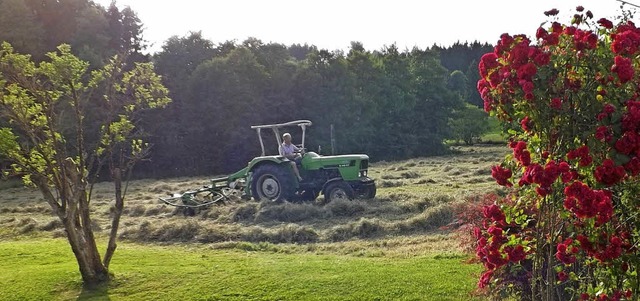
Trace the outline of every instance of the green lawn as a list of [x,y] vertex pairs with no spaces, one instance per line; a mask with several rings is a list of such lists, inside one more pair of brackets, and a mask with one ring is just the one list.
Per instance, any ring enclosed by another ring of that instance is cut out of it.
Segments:
[[322,255],[310,253],[299,253],[249,252],[238,250],[214,250],[204,245],[177,246],[141,245],[122,242],[111,265],[116,279],[105,289],[95,292],[83,292],[77,267],[66,241],[62,239],[31,238],[29,239],[0,242],[0,300],[223,300],[470,300],[480,266],[462,263],[466,259],[458,256],[427,256],[404,258],[371,258],[346,255]]

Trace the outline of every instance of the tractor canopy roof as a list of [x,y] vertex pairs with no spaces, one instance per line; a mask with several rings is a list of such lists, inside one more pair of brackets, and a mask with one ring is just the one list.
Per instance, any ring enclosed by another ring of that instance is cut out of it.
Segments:
[[279,129],[290,126],[297,126],[301,127],[302,131],[302,138],[301,145],[303,149],[305,144],[306,127],[312,125],[312,122],[308,120],[294,120],[296,121],[285,122],[285,123],[262,125],[257,125],[251,126],[251,129],[255,129],[257,133],[259,138],[262,151],[262,156],[265,156],[265,148],[264,143],[262,139],[261,132],[262,129],[272,129],[276,139],[278,145],[282,144],[282,139]]

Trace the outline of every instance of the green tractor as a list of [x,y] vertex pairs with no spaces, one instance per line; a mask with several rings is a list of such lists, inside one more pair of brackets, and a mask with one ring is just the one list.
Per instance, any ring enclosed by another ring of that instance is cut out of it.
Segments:
[[[265,200],[280,202],[286,200],[293,202],[306,201],[314,201],[320,194],[324,195],[325,201],[344,200],[351,200],[355,198],[372,199],[376,194],[376,188],[375,181],[367,176],[369,157],[363,154],[328,156],[323,156],[313,152],[306,152],[305,145],[306,128],[313,124],[308,120],[298,120],[285,123],[277,124],[251,126],[257,131],[262,151],[261,156],[252,159],[245,168],[226,177],[212,179],[211,184],[202,188],[160,199],[165,203],[178,207],[197,208],[228,200],[230,195],[239,193],[244,197],[252,197],[258,201]],[[303,180],[298,180],[295,174],[292,161],[280,155],[277,148],[268,154],[262,137],[262,130],[271,130],[274,134],[279,147],[282,143],[281,130],[288,127],[301,127],[302,134],[301,144],[297,146],[300,151],[301,159],[296,165]]]

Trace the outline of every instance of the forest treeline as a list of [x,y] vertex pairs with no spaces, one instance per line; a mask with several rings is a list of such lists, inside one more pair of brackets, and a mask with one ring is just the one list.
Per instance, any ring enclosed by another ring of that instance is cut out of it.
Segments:
[[[247,161],[261,153],[256,131],[250,129],[251,125],[284,122],[299,119],[309,119],[314,123],[307,133],[306,148],[326,154],[331,154],[331,129],[333,125],[336,153],[367,153],[374,161],[440,154],[447,151],[444,141],[450,139],[470,142],[486,128],[486,116],[481,110],[482,102],[474,87],[478,79],[477,62],[481,55],[492,50],[492,45],[477,43],[459,43],[446,47],[433,46],[426,49],[399,49],[393,44],[377,50],[369,50],[361,43],[353,41],[347,51],[331,51],[311,45],[285,45],[251,38],[241,42],[232,41],[216,44],[202,36],[201,32],[191,32],[169,38],[155,55],[143,55],[145,46],[141,21],[130,8],[118,9],[115,3],[106,8],[86,0],[0,0],[0,41],[10,42],[17,51],[31,54],[35,60],[45,59],[44,54],[62,43],[70,44],[75,54],[95,67],[102,66],[113,54],[127,54],[129,62],[152,61],[174,101],[165,109],[146,113],[143,119],[146,139],[153,145],[150,160],[140,165],[136,171],[139,176],[161,177],[228,173],[245,166]],[[270,142],[274,140],[272,133],[263,132],[263,137]],[[293,131],[294,142],[299,143],[300,131]],[[266,146],[274,153],[277,146],[273,143]]]

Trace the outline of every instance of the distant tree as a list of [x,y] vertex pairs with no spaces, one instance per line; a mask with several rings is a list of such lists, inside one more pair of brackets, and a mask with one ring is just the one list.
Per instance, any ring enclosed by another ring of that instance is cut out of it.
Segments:
[[35,54],[40,53],[44,53],[44,30],[41,25],[36,19],[36,14],[26,4],[23,0],[4,0],[0,2],[0,29],[0,41],[6,41],[11,43],[18,51]]
[[[71,43],[78,27],[76,15],[88,5],[96,5],[86,0],[23,0],[36,16],[35,19],[44,30],[43,40],[45,51],[52,51],[59,45],[63,43]],[[36,53],[40,55],[43,53]]]
[[[123,65],[123,57],[114,57],[104,68],[89,72],[89,64],[72,55],[69,45],[60,45],[57,52],[47,53],[47,60],[37,64],[32,61],[30,56],[16,53],[8,43],[3,43],[0,49],[0,119],[9,126],[0,128],[0,156],[12,163],[11,174],[23,176],[24,183],[38,188],[46,201],[63,224],[68,241],[76,258],[84,284],[89,287],[108,281],[110,263],[117,246],[116,239],[126,194],[122,179],[128,180],[135,163],[148,155],[149,146],[143,141],[137,126],[139,114],[144,110],[163,107],[170,101],[166,90],[150,64]],[[105,167],[114,181],[114,194],[115,202],[107,247],[102,259],[93,232],[90,205],[93,185]],[[99,127],[88,126],[88,114],[98,107],[100,112],[91,116],[101,118]],[[91,97],[95,93],[101,97]]]
[[288,50],[291,56],[298,60],[304,60],[307,56],[309,54],[312,52],[317,51],[317,47],[313,45],[309,45],[305,43],[304,45],[298,44],[293,44],[288,47]]
[[450,75],[448,82],[448,87],[451,91],[455,92],[465,101],[468,97],[469,93],[469,88],[468,90],[469,85],[467,77],[463,72],[459,70],[454,70]]
[[[250,128],[251,124],[259,123],[266,118],[278,119],[270,113],[269,107],[275,105],[263,101],[268,82],[268,74],[264,66],[260,65],[255,55],[247,47],[239,47],[224,57],[218,57],[200,64],[190,77],[188,89],[190,93],[183,111],[185,115],[192,117],[183,119],[182,126],[189,129],[184,138],[184,144],[189,147],[185,152],[191,161],[186,164],[201,173],[215,171],[230,172],[246,164],[247,160],[256,155],[257,144],[251,143],[256,141]],[[216,140],[222,143],[211,143]]]
[[104,65],[116,51],[109,48],[109,40],[108,29],[109,25],[104,11],[100,6],[88,5],[77,13],[76,17],[78,26],[73,38],[71,41],[63,41],[71,44],[72,49],[76,50],[77,56],[81,59],[89,62],[92,68],[98,68]]
[[449,121],[452,117],[455,110],[459,110],[463,106],[463,102],[457,94],[448,89],[447,85],[449,78],[449,73],[440,63],[439,55],[436,51],[427,50],[413,49],[410,54],[410,59],[409,70],[412,76],[413,88],[415,92],[417,100],[416,105],[412,111],[412,115],[407,119],[416,121],[413,126],[414,129],[418,129],[421,135],[417,135],[414,141],[420,146],[419,151],[416,155],[431,155],[445,152],[445,147],[443,141],[452,137],[452,131],[449,125]]
[[[483,102],[475,86],[479,78],[477,63],[482,55],[493,50],[492,45],[475,41],[471,43],[465,42],[466,43],[457,42],[450,46],[444,47],[435,46],[431,49],[437,51],[440,55],[441,64],[453,74],[457,70],[463,71],[466,78],[467,86],[464,90],[467,92],[462,95],[463,100],[479,107],[483,107]],[[462,87],[458,87],[457,90],[462,92]],[[460,77],[461,80],[461,75],[455,75]]]
[[481,135],[485,133],[489,128],[488,114],[482,109],[468,103],[466,103],[461,109],[454,111],[453,117],[449,120],[449,124],[453,132],[453,139],[459,141],[463,141],[465,144],[470,145],[478,141]]
[[116,2],[112,1],[106,13],[106,17],[108,22],[108,28],[107,33],[109,37],[109,48],[117,54],[126,54],[128,58],[133,62],[138,61],[147,61],[150,59],[140,52],[146,48],[142,34],[142,23],[135,12],[128,6],[121,10],[116,7]]
[[[374,157],[378,151],[379,141],[383,141],[388,138],[386,130],[377,133],[371,124],[378,116],[377,107],[385,105],[387,100],[382,93],[389,84],[385,82],[384,71],[373,53],[365,49],[361,42],[351,42],[351,48],[346,56],[346,62],[349,74],[343,78],[344,82],[341,86],[341,97],[336,99],[343,101],[329,100],[335,103],[332,107],[335,120],[336,138],[339,142],[337,152],[370,152]],[[354,122],[359,126],[353,127]]]
[[326,155],[331,153],[330,132],[331,124],[340,129],[349,129],[349,125],[342,122],[351,122],[346,115],[350,113],[347,104],[354,90],[354,76],[349,71],[347,60],[342,56],[326,50],[319,50],[309,53],[292,80],[292,88],[290,92],[294,108],[298,108],[298,117],[304,119],[309,119],[314,122],[313,133],[309,137],[308,144],[314,148],[320,145]]
[[483,54],[494,49],[492,45],[475,41],[471,43],[467,42],[462,43],[459,41],[448,47],[437,47],[435,50],[439,52],[442,66],[450,71],[459,70],[467,70],[470,62],[474,60],[478,61]]
[[472,60],[468,68],[465,73],[468,80],[468,88],[469,93],[466,99],[467,102],[476,106],[483,109],[483,104],[484,102],[479,94],[476,86],[478,81],[480,78],[478,67],[478,60]]
[[92,1],[88,0],[2,0],[0,4],[0,42],[5,41],[11,43],[17,51],[30,54],[34,60],[39,61],[45,59],[44,53],[55,50],[57,46],[63,43],[70,44],[76,55],[82,59],[91,63],[91,68],[98,68],[104,65],[116,53],[127,53],[127,57],[131,62],[149,60],[141,52],[146,46],[142,37],[142,24],[135,12],[128,7],[119,10],[113,1],[108,10]]
[[163,81],[173,94],[172,97],[181,96],[185,91],[185,86],[190,75],[201,63],[214,57],[217,53],[215,48],[212,42],[202,37],[202,32],[190,32],[184,37],[173,36],[166,40],[162,46],[162,50],[154,55],[153,60],[158,72],[163,75]]

